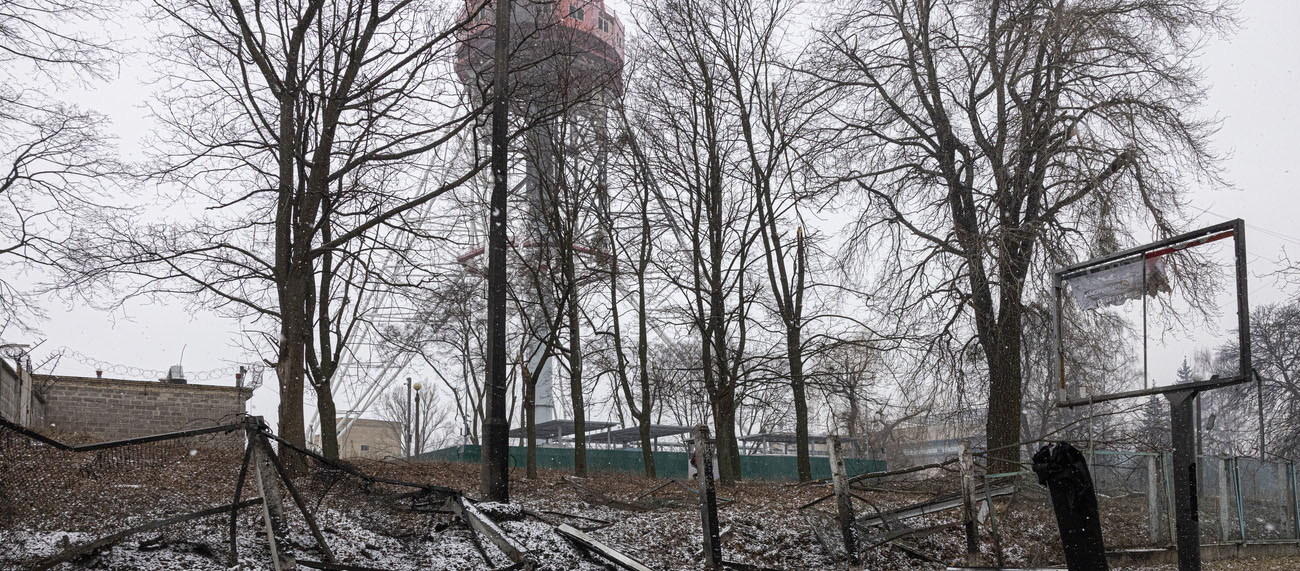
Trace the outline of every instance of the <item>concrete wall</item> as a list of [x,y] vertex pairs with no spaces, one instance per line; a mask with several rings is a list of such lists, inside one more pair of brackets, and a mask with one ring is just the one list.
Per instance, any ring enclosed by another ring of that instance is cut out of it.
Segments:
[[[73,438],[80,441],[107,441],[233,423],[237,415],[245,411],[245,402],[251,394],[246,388],[238,395],[235,387],[76,377],[33,375],[37,385],[45,387],[45,419],[37,428],[48,434]],[[220,445],[237,443],[242,447],[242,433],[235,432],[228,436],[201,437],[214,443],[221,439]]]
[[22,422],[19,418],[19,407],[21,388],[20,378],[18,374],[6,359],[0,359],[0,416],[14,422]]
[[25,371],[20,371],[6,360],[0,359],[0,415],[12,422],[27,426],[44,422],[45,408],[44,400],[34,389],[33,378]]
[[[402,457],[401,427],[397,422],[371,419],[356,419],[350,428],[339,441],[339,456],[344,459],[355,458],[386,459]],[[320,445],[320,434],[315,434],[312,440],[318,450]],[[337,418],[337,426],[341,429],[345,422],[345,418]]]

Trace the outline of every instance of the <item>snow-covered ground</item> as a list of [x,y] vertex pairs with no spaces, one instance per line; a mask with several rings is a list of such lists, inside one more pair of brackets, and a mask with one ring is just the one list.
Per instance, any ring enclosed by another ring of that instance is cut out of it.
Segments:
[[[0,569],[25,569],[67,549],[142,523],[232,503],[240,458],[239,452],[172,446],[115,455],[66,453],[0,436]],[[658,571],[693,571],[702,568],[699,507],[689,490],[673,484],[653,492],[665,481],[624,474],[597,474],[583,480],[547,470],[536,480],[526,480],[520,470],[512,475],[512,505],[477,504],[537,561],[539,570],[583,571],[613,568],[597,555],[586,553],[556,532],[555,525],[566,523]],[[314,465],[294,481],[338,562],[382,570],[456,571],[505,568],[512,562],[485,537],[476,534],[438,498],[413,503],[408,488],[368,482]],[[852,566],[829,555],[825,544],[836,541],[828,501],[805,513],[796,508],[829,492],[826,487],[752,482],[720,489],[724,558],[764,569],[943,569],[915,553],[953,564],[964,560],[963,534],[955,528],[908,542],[913,554],[891,543],[864,551],[860,565]],[[228,515],[218,515],[137,534],[60,569],[169,569],[229,571]],[[1050,565],[1062,562],[1055,524],[1041,490],[1030,489],[996,505],[1007,565]],[[477,465],[370,461],[356,465],[366,473],[464,490],[473,498],[478,476]],[[940,474],[932,480],[881,483],[869,490],[860,490],[859,511],[886,510],[945,494],[955,485],[951,478]],[[237,569],[268,569],[270,555],[258,505],[239,512]],[[301,514],[285,495],[290,550],[301,559],[324,559]],[[1206,569],[1239,570],[1297,569],[1300,561],[1273,561],[1212,563]],[[956,521],[955,510],[907,521],[917,528]],[[1141,522],[1107,521],[1108,534],[1141,534]],[[985,564],[991,564],[992,538],[989,524],[981,527]],[[256,497],[251,476],[240,497]],[[819,538],[814,528],[830,529]]]

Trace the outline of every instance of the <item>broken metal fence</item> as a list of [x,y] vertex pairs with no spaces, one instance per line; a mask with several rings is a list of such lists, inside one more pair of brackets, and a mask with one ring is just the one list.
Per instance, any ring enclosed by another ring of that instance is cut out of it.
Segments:
[[449,569],[534,567],[543,557],[550,568],[595,569],[612,560],[627,568],[632,559],[568,526],[505,504],[476,503],[455,489],[425,483],[437,466],[397,463],[361,466],[332,460],[278,438],[258,417],[244,417],[229,425],[77,446],[0,419],[0,545],[0,569],[56,569],[67,564],[113,568],[138,567],[144,552],[168,548],[168,562],[194,569],[267,568],[278,570],[307,568],[381,571],[411,567]]

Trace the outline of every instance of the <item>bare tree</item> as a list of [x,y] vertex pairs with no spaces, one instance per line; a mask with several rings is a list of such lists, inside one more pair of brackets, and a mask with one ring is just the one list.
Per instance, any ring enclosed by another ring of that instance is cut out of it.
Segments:
[[851,7],[824,33],[822,78],[843,88],[845,125],[860,136],[853,145],[860,158],[844,177],[860,190],[866,205],[852,241],[861,253],[882,245],[898,257],[872,260],[881,263],[888,310],[926,317],[936,334],[960,345],[973,338],[981,350],[979,365],[988,372],[986,432],[996,471],[1016,470],[1021,430],[1024,305],[1036,260],[1062,264],[1085,252],[1093,236],[1110,233],[1124,240],[1136,221],[1150,221],[1157,234],[1168,235],[1179,226],[1183,181],[1191,174],[1214,177],[1214,159],[1206,145],[1214,125],[1191,112],[1206,96],[1193,63],[1200,33],[1229,25],[1229,11],[1218,2],[1130,0],[1111,2],[1008,3],[959,0],[874,0]]
[[112,4],[91,1],[67,3],[51,0],[37,0],[30,2],[0,1],[0,200],[6,206],[0,210],[0,268],[7,269],[0,278],[0,313],[5,316],[5,325],[31,326],[30,318],[42,316],[40,308],[32,303],[28,287],[8,281],[19,265],[58,266],[62,250],[74,239],[80,224],[94,223],[103,211],[121,209],[128,204],[114,199],[110,181],[121,172],[109,140],[103,133],[104,117],[61,100],[58,91],[75,83],[108,79],[116,54],[109,39],[85,32],[84,22],[106,17],[113,8]]
[[671,216],[681,221],[684,236],[678,250],[665,253],[656,261],[662,274],[685,298],[680,317],[698,334],[702,386],[709,399],[723,482],[733,482],[741,476],[736,420],[739,392],[747,357],[749,312],[760,289],[747,280],[753,258],[751,250],[758,238],[751,185],[738,183],[730,174],[745,171],[735,144],[741,139],[735,106],[725,91],[727,74],[711,36],[719,32],[704,30],[723,26],[724,2],[648,2],[642,5],[644,48],[653,52],[632,83],[636,101],[628,107],[631,124],[639,130],[637,140],[663,193],[673,197]]
[[[440,449],[446,446],[452,437],[447,431],[451,422],[451,412],[445,405],[437,387],[430,386],[414,393],[420,398],[419,423],[415,423],[414,396],[409,404],[405,388],[395,389],[386,393],[380,400],[377,412],[380,419],[389,421],[392,437],[402,444],[403,457],[412,457],[416,450],[428,452]],[[418,424],[419,428],[417,433],[414,427]]]
[[[82,257],[86,267],[75,279],[81,286],[98,278],[128,276],[132,293],[185,294],[202,303],[272,324],[278,334],[266,334],[280,383],[280,433],[292,443],[303,444],[303,381],[309,377],[318,398],[325,455],[337,455],[331,383],[347,343],[353,291],[364,291],[390,279],[368,263],[367,252],[379,249],[401,252],[390,240],[404,229],[394,221],[473,177],[485,165],[480,161],[459,169],[448,157],[479,111],[459,104],[456,78],[448,64],[462,20],[436,17],[437,4],[373,0],[284,0],[250,5],[189,0],[159,0],[154,7],[167,30],[161,38],[165,91],[154,112],[166,128],[152,170],[158,180],[177,185],[189,199],[207,204],[211,214],[189,224],[113,225],[100,231],[94,242],[107,244]],[[420,178],[415,160],[424,157],[451,167]]]

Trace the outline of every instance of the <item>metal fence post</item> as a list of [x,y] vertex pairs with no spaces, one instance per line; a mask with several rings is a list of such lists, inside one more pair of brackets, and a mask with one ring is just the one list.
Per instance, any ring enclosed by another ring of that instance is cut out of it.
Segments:
[[1162,538],[1160,522],[1160,482],[1156,457],[1156,453],[1146,454],[1147,476],[1147,505],[1149,534],[1150,542],[1154,545],[1159,544]]
[[1293,511],[1290,508],[1290,502],[1291,496],[1289,482],[1290,482],[1289,471],[1285,462],[1279,461],[1273,462],[1274,470],[1274,480],[1278,495],[1277,507],[1279,519],[1278,532],[1280,537],[1285,537],[1284,527],[1280,522],[1290,522]]
[[1220,537],[1220,541],[1227,542],[1230,538],[1230,513],[1229,509],[1230,501],[1229,474],[1228,470],[1229,460],[1225,457],[1218,457],[1218,480],[1217,484],[1218,492],[1218,504]]
[[1287,462],[1288,482],[1290,490],[1290,498],[1291,514],[1293,518],[1293,524],[1294,538],[1300,541],[1300,490],[1297,490],[1297,478],[1295,462]]
[[1240,538],[1243,543],[1247,540],[1244,505],[1241,488],[1240,469],[1240,457],[1234,457],[1231,462],[1238,519],[1239,526]]

